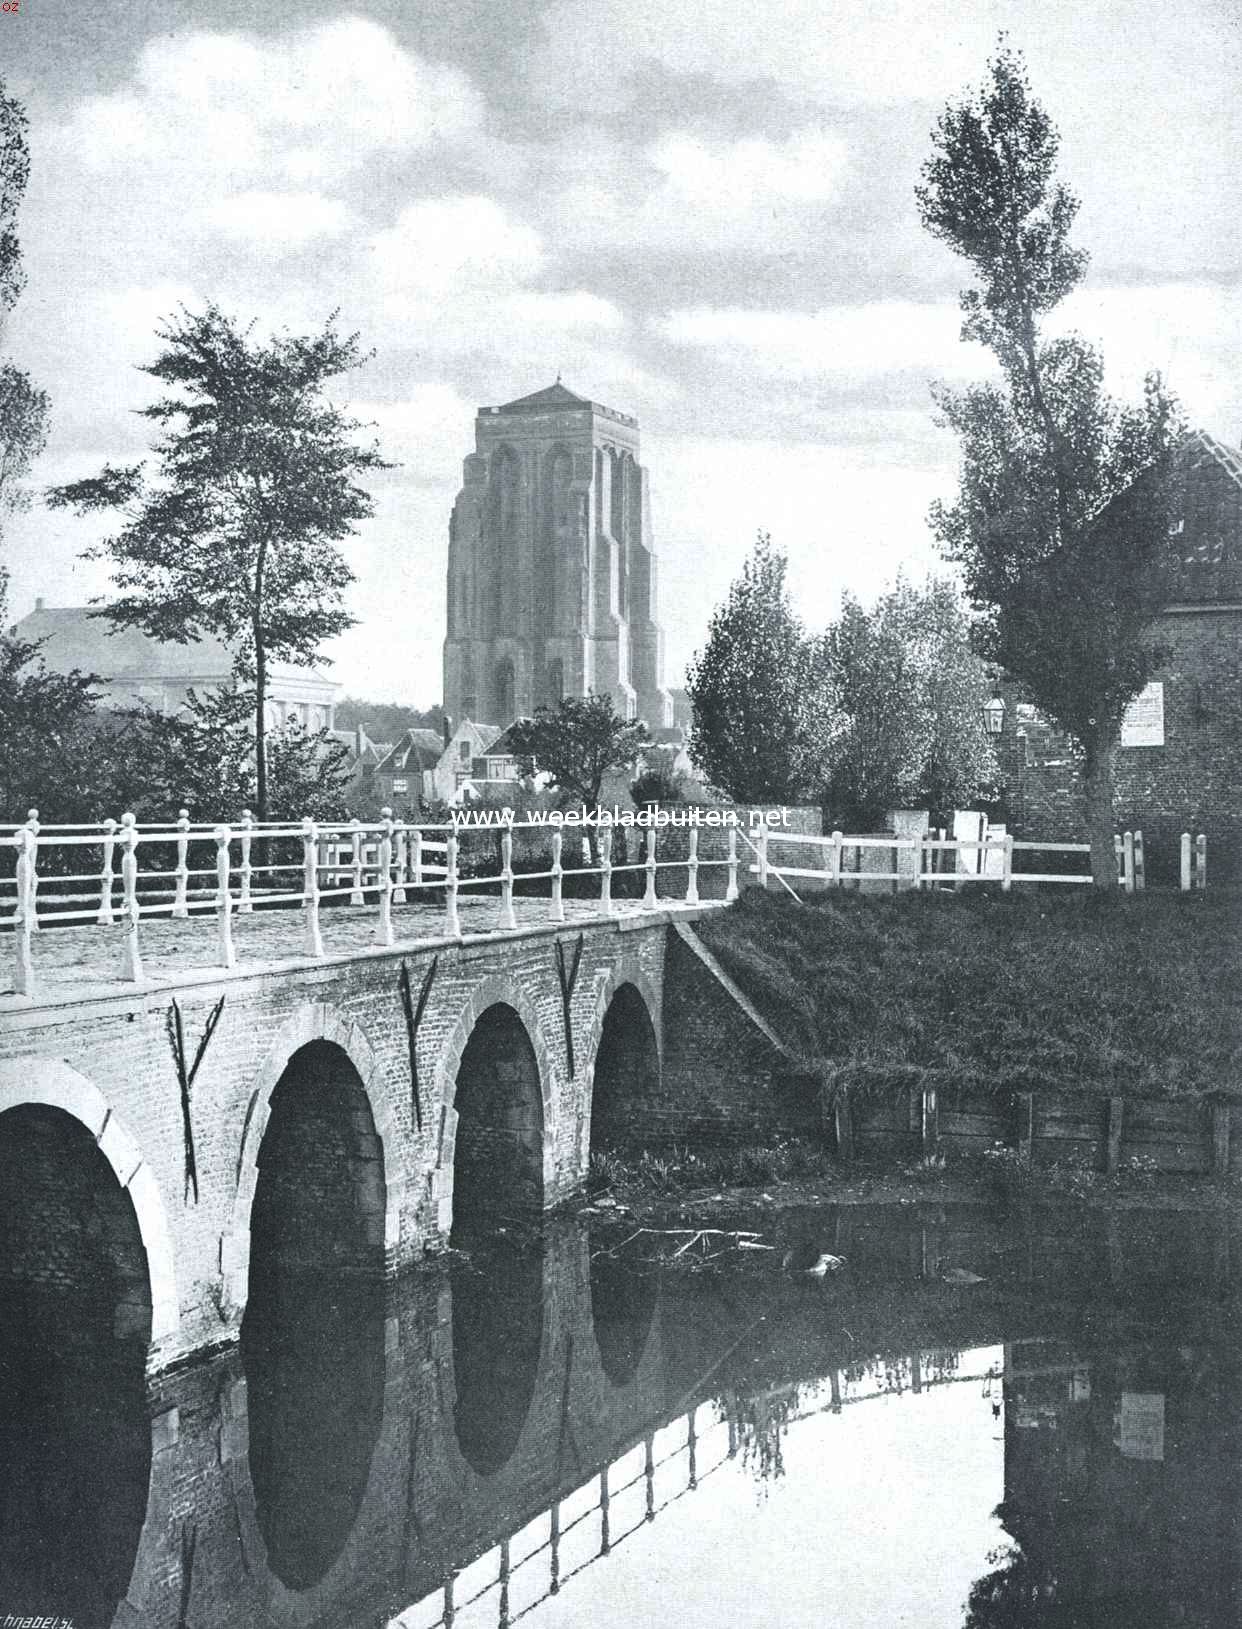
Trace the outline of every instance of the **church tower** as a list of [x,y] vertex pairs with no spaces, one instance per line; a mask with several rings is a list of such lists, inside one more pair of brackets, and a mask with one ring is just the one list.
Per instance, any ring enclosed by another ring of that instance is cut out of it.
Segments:
[[568,695],[609,694],[622,717],[643,719],[653,729],[672,725],[672,700],[663,686],[663,635],[656,619],[656,558],[652,544],[647,473],[639,462],[638,421],[569,392],[559,381],[553,386],[499,407],[482,407],[476,418],[476,450],[464,461],[464,481],[450,523],[447,629],[444,651],[444,705],[451,717],[504,726]]

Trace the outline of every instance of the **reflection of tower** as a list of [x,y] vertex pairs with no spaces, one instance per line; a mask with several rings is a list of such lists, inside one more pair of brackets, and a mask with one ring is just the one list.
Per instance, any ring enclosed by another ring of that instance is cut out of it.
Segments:
[[500,407],[481,408],[476,421],[476,450],[464,462],[464,484],[454,507],[450,530],[447,633],[444,652],[444,704],[450,715],[503,726],[567,695],[610,694],[621,715],[642,718],[655,729],[672,724],[672,702],[662,683],[663,635],[656,619],[656,576],[646,472],[640,464],[637,421],[574,395],[560,383]]

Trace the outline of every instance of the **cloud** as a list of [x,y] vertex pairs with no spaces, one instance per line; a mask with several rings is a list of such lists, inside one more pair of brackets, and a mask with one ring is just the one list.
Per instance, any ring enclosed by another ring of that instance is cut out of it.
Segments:
[[203,211],[201,219],[208,228],[218,230],[225,238],[276,251],[300,247],[317,239],[338,236],[351,225],[351,214],[344,202],[311,192],[276,192],[256,190],[238,193],[217,200]]

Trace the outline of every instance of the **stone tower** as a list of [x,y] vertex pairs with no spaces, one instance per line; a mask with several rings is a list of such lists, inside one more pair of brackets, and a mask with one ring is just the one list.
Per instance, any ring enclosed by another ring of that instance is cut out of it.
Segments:
[[672,725],[672,700],[663,686],[663,635],[656,619],[656,559],[652,545],[647,473],[638,461],[639,437],[636,420],[573,394],[560,383],[499,407],[482,407],[476,418],[476,450],[464,461],[464,484],[454,507],[450,528],[447,623],[444,657],[444,705],[450,716],[504,726],[568,695],[610,694],[622,717],[644,719],[652,729]]

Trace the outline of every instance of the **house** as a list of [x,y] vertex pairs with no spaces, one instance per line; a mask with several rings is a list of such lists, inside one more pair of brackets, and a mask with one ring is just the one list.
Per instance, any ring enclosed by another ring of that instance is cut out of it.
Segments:
[[472,780],[475,759],[481,757],[501,734],[499,726],[480,723],[464,718],[450,734],[438,760],[435,771],[435,796],[441,801],[449,803],[460,800],[463,788]]
[[[1180,834],[1185,831],[1208,836],[1209,872],[1215,879],[1242,878],[1242,454],[1199,431],[1183,443],[1181,510],[1175,528],[1181,558],[1175,594],[1157,620],[1152,634],[1168,651],[1168,661],[1126,713],[1114,762],[1116,826],[1144,832],[1148,875],[1157,881],[1175,875]],[[1080,757],[1073,743],[1038,713],[1013,682],[1003,681],[997,688],[998,722],[994,737],[1002,777],[1004,813],[1014,836],[1036,840],[1082,840],[1086,836]]]
[[[120,708],[145,705],[163,714],[175,714],[184,707],[191,689],[201,695],[234,684],[233,657],[225,643],[210,635],[185,644],[158,640],[136,628],[118,628],[100,611],[87,607],[49,607],[39,598],[33,611],[11,629],[16,638],[41,645],[39,655],[48,669],[61,675],[75,671],[97,677],[96,690],[102,706]],[[273,662],[268,665],[266,714],[269,728],[295,721],[310,732],[333,728],[335,708],[342,687],[317,670]]]
[[381,802],[399,811],[435,801],[438,796],[435,775],[437,766],[444,750],[444,743],[437,730],[426,728],[410,728],[376,765],[373,774],[374,789]]

